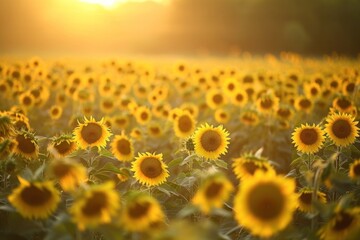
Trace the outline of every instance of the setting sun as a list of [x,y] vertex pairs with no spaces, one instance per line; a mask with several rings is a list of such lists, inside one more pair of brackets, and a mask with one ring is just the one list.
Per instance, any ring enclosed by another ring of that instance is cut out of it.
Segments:
[[95,4],[100,5],[107,8],[111,8],[115,6],[116,4],[121,3],[127,2],[129,0],[79,0],[82,2],[91,4]]

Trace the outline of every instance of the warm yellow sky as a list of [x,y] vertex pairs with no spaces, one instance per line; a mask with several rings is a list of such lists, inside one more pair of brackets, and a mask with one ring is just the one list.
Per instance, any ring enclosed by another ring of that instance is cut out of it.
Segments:
[[156,41],[156,37],[167,31],[165,24],[166,20],[163,9],[168,6],[151,2],[144,3],[134,0],[126,4],[118,4],[112,7],[86,3],[85,0],[12,0],[10,1],[0,1],[0,51],[3,53],[15,53],[28,54],[41,52],[59,54],[73,54],[71,53],[81,54],[92,53],[131,52],[135,49],[145,48],[150,41]]

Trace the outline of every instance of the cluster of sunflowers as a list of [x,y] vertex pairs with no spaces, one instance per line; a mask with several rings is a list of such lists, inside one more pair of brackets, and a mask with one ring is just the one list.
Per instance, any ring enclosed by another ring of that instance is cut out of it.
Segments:
[[7,61],[0,64],[0,239],[92,239],[96,240],[141,239],[268,239],[358,239],[360,234],[360,156],[358,111],[360,100],[360,70],[358,61],[338,58],[304,59],[297,55],[285,53],[278,58],[271,56],[260,58],[246,56],[234,60],[214,59],[178,62],[154,61],[153,65],[136,61],[113,60],[86,62],[46,61],[36,57],[26,61]]

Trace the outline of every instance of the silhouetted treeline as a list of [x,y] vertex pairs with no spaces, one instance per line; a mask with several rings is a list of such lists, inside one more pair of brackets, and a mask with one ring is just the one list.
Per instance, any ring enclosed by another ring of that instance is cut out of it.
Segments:
[[176,45],[179,50],[187,51],[202,48],[210,51],[221,52],[234,48],[252,52],[276,52],[284,50],[294,51],[306,54],[323,54],[335,51],[342,54],[354,55],[360,53],[360,0],[174,0],[172,7],[171,21],[174,30],[166,36],[169,50]]

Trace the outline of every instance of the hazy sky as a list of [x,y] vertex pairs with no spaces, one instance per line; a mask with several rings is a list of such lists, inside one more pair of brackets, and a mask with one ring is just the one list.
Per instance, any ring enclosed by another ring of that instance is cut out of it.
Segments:
[[321,54],[336,51],[342,53],[355,55],[360,52],[360,32],[358,28],[360,24],[360,0],[191,0],[171,0],[166,4],[143,0],[116,0],[129,2],[110,9],[82,2],[87,0],[0,0],[0,54],[37,55],[60,55],[73,56],[79,54],[91,55],[104,54],[108,55],[129,54],[180,54],[193,54],[204,52],[226,54],[234,50],[238,50],[263,53],[271,52],[276,53],[283,50],[297,51],[307,54]]

